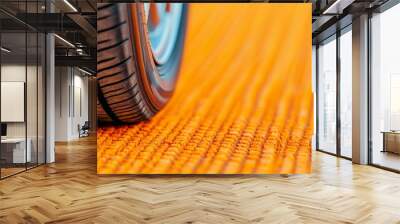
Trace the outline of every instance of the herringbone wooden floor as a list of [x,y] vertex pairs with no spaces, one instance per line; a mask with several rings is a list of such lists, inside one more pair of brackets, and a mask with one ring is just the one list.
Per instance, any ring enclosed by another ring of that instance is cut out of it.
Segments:
[[13,177],[0,181],[0,223],[174,223],[343,223],[400,223],[400,175],[381,170],[373,167],[353,165],[348,161],[320,153],[314,153],[313,158],[314,173],[310,175],[296,175],[285,177],[276,175],[180,176],[100,176],[96,174],[96,140],[91,138],[69,144],[57,145],[57,163],[40,167]]

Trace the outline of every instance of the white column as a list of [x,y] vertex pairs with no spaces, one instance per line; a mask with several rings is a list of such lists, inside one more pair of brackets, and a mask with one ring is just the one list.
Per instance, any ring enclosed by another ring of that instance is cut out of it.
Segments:
[[364,14],[353,19],[352,28],[352,53],[353,75],[352,82],[352,116],[352,159],[354,163],[361,164],[368,164],[368,15]]
[[50,163],[55,162],[55,147],[54,143],[55,125],[55,49],[54,34],[47,34],[46,37],[46,64],[47,62],[46,73],[46,116],[47,114],[46,121],[46,163]]

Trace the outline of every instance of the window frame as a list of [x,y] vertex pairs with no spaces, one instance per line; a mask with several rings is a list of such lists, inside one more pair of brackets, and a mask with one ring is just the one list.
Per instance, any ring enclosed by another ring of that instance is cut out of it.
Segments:
[[[328,154],[349,160],[352,160],[352,158],[342,155],[341,150],[341,128],[340,107],[341,99],[340,95],[341,73],[340,59],[341,61],[340,48],[340,37],[348,32],[352,32],[352,23],[349,23],[331,35],[319,41],[316,45],[316,50],[315,54],[316,60],[316,75],[315,79],[316,93],[316,126],[316,151],[322,152]],[[329,152],[325,150],[320,148],[319,137],[319,115],[318,117],[319,111],[319,94],[320,89],[319,85],[320,73],[319,75],[320,59],[319,52],[318,50],[321,44],[322,43],[326,43],[332,41],[336,41],[336,62],[335,60],[336,66],[336,149],[335,153]]]

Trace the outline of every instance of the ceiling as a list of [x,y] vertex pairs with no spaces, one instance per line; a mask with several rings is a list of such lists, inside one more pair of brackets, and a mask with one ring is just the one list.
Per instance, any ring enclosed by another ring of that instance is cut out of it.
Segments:
[[[79,66],[80,61],[86,66],[92,62],[91,70],[95,71],[96,67],[96,2],[123,2],[118,0],[47,0],[47,5],[45,0],[0,0],[0,26],[3,33],[9,33],[4,35],[3,46],[7,41],[10,47],[15,48],[14,54],[26,55],[25,48],[25,38],[17,37],[16,33],[28,31],[53,32],[59,35],[62,39],[58,38],[55,39],[57,61],[60,65],[67,64],[71,60]],[[279,3],[279,2],[302,3],[312,3],[313,41],[315,43],[335,32],[338,27],[350,24],[353,16],[370,9],[376,8],[388,0],[276,0],[268,0],[261,2]],[[28,55],[34,51],[34,45],[29,44],[27,49]],[[76,47],[74,47],[62,40],[63,38]]]
[[317,43],[322,40],[335,33],[339,29],[341,29],[351,24],[352,22],[352,18],[366,12],[372,11],[390,0],[327,0],[317,1],[313,0],[313,43]]
[[[65,64],[69,61],[69,65],[78,66],[95,73],[96,63],[96,47],[97,43],[96,38],[96,0],[0,0],[0,27],[2,31],[2,45],[13,50],[6,55],[10,58],[24,58],[25,55],[34,56],[37,49],[34,43],[29,43],[34,36],[29,32],[38,33],[49,32],[57,34],[55,42],[56,65],[61,64]],[[28,40],[28,45],[24,42]],[[71,65],[71,61],[75,63]]]

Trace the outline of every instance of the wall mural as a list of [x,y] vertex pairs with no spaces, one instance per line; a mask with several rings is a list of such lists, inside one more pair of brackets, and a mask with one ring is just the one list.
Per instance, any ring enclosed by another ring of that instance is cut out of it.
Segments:
[[311,140],[313,132],[313,102],[311,74],[311,37],[311,4],[240,4],[121,3],[117,4],[98,4],[98,75],[98,103],[97,110],[99,125],[97,133],[97,170],[99,174],[290,174],[311,172]]

